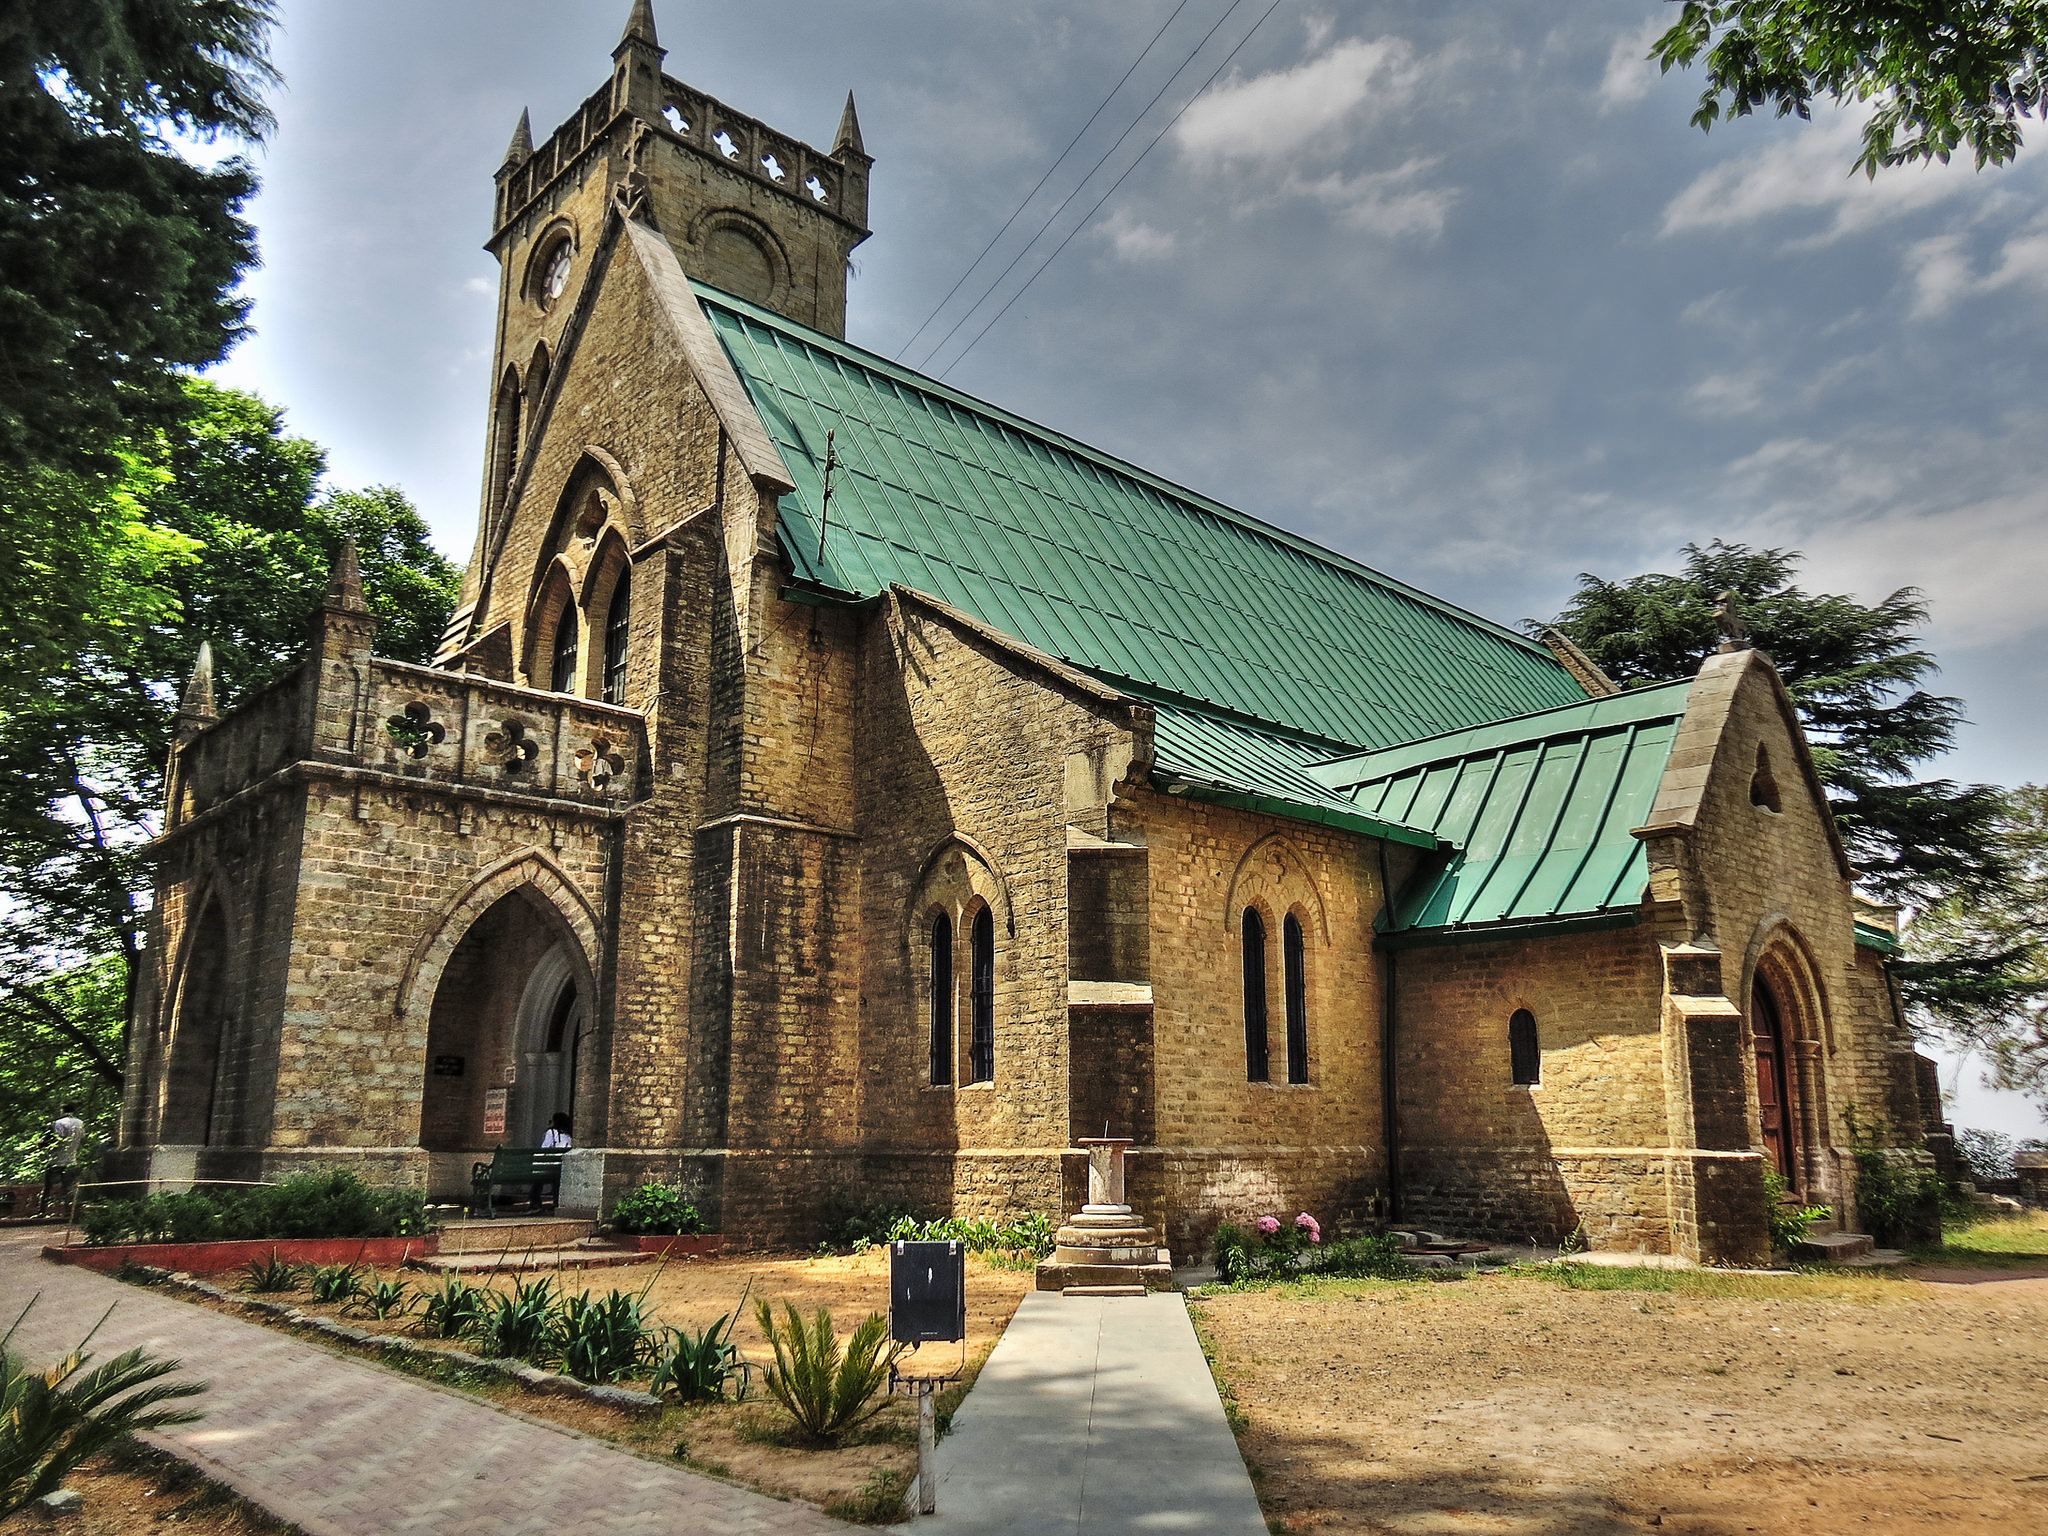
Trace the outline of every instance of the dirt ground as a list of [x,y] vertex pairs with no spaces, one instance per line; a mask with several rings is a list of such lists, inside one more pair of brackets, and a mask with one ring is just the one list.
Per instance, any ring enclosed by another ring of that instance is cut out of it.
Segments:
[[[621,1413],[575,1399],[530,1393],[496,1380],[462,1384],[500,1404],[652,1455],[678,1455],[691,1467],[767,1492],[804,1499],[850,1517],[879,1513],[915,1472],[914,1413],[901,1398],[843,1445],[827,1450],[783,1443],[787,1415],[757,1387],[748,1402],[668,1407],[659,1415]],[[842,1339],[870,1312],[888,1310],[888,1252],[877,1247],[854,1257],[749,1256],[708,1260],[683,1258],[619,1268],[549,1272],[562,1292],[646,1291],[646,1308],[657,1325],[700,1330],[749,1298],[732,1336],[743,1358],[762,1365],[773,1355],[754,1318],[753,1299],[768,1299],[779,1320],[786,1300],[807,1317],[826,1306]],[[967,1261],[968,1329],[966,1360],[973,1369],[992,1347],[1035,1278],[1030,1272],[1000,1268],[970,1254]],[[311,1315],[336,1317],[368,1332],[399,1334],[433,1346],[408,1316],[379,1321],[342,1306],[313,1304],[302,1291],[265,1297],[291,1303]],[[920,1357],[905,1355],[899,1369],[944,1374],[961,1364],[962,1349],[954,1346],[927,1346]],[[420,1290],[438,1289],[440,1276],[415,1270],[379,1269],[376,1278],[400,1280]],[[529,1275],[471,1275],[467,1282],[508,1292]],[[211,1277],[222,1288],[235,1288],[240,1276],[233,1273]],[[445,1340],[445,1348],[476,1350],[473,1340]],[[957,1390],[939,1401],[942,1415],[962,1396]],[[164,1291],[165,1295],[194,1300],[190,1292]],[[854,1508],[865,1496],[873,1511]]]
[[0,1521],[0,1533],[63,1532],[68,1536],[159,1536],[170,1526],[183,1536],[292,1536],[292,1529],[223,1489],[206,1481],[193,1468],[147,1452],[119,1451],[97,1457],[66,1479],[65,1487],[78,1491],[84,1499],[80,1511],[57,1524],[29,1509]]
[[1743,1277],[1651,1271],[1609,1272],[1582,1284],[1643,1284],[1671,1289],[1578,1289],[1522,1272],[1441,1284],[1331,1281],[1201,1298],[1194,1309],[1243,1424],[1240,1440],[1278,1530],[1610,1536],[1650,1529],[1728,1536],[1984,1530],[2014,1536],[2048,1534],[2048,1266],[2030,1269],[1988,1254],[1921,1271]]

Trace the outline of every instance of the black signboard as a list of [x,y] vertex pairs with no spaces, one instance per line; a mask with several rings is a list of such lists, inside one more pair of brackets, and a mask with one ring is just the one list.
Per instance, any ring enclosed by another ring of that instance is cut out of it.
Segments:
[[465,1057],[458,1055],[437,1055],[432,1059],[431,1075],[442,1076],[459,1077],[464,1075],[465,1067]]
[[891,1336],[895,1341],[915,1345],[930,1342],[956,1342],[964,1340],[966,1317],[964,1245],[957,1241],[897,1241],[891,1245]]

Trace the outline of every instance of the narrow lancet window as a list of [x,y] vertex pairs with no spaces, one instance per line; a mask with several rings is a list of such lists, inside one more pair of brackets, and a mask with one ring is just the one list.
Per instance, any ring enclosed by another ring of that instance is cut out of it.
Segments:
[[602,696],[606,703],[624,705],[630,625],[630,574],[622,569],[614,586],[607,614],[604,636],[604,660]]
[[1514,1011],[1509,1024],[1509,1039],[1513,1082],[1517,1085],[1532,1086],[1540,1083],[1540,1051],[1537,1023],[1532,1013],[1526,1009]]
[[565,602],[556,623],[554,638],[551,689],[562,694],[576,692],[579,651],[579,629],[577,612],[573,605]]
[[930,996],[929,1041],[930,1081],[936,1085],[951,1085],[953,1081],[953,1051],[954,988],[953,979],[953,926],[949,917],[941,912],[933,922],[930,938]]
[[1247,1079],[1252,1082],[1269,1082],[1268,1013],[1266,963],[1266,935],[1263,921],[1256,909],[1246,908],[1242,925],[1242,948]]
[[983,906],[973,920],[971,986],[972,1032],[970,1045],[969,1082],[985,1082],[994,1080],[994,958],[995,944],[992,911]]
[[1287,1039],[1287,1079],[1290,1084],[1305,1084],[1309,1081],[1304,934],[1300,920],[1291,914],[1286,917],[1283,927],[1283,945]]

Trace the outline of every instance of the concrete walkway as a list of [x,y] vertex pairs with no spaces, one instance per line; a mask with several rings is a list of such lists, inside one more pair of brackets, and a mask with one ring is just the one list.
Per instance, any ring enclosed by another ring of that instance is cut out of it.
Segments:
[[938,1448],[937,1516],[913,1523],[920,1536],[1153,1536],[1157,1533],[1198,1532],[1222,1536],[1267,1536],[1264,1520],[1180,1294],[1165,1293],[1125,1298],[1065,1298],[1049,1292],[1028,1294]]
[[38,1257],[49,1228],[0,1234],[0,1332],[34,1294],[41,1295],[9,1347],[38,1364],[61,1358],[117,1302],[90,1347],[100,1361],[136,1345],[186,1362],[186,1374],[210,1381],[212,1389],[194,1403],[207,1417],[156,1438],[221,1481],[314,1536],[556,1536],[595,1529],[616,1536],[810,1536],[853,1530],[806,1505],[781,1502],[629,1454],[588,1438],[503,1412],[472,1398],[335,1354],[264,1327]]

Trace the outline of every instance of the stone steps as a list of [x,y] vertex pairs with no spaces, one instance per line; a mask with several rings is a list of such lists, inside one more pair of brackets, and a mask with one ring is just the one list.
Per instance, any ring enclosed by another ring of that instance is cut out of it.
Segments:
[[441,1273],[476,1274],[621,1267],[654,1261],[656,1255],[613,1246],[593,1238],[571,1245],[520,1248],[507,1252],[501,1244],[498,1250],[448,1253],[413,1261],[415,1267]]
[[441,1255],[511,1251],[515,1253],[527,1248],[559,1248],[594,1236],[596,1223],[590,1219],[509,1216],[491,1220],[465,1220],[447,1223],[441,1230],[438,1250]]
[[1865,1256],[1873,1252],[1875,1245],[1873,1238],[1863,1233],[1814,1233],[1791,1247],[1791,1255],[1794,1260],[1809,1262],[1840,1262]]

